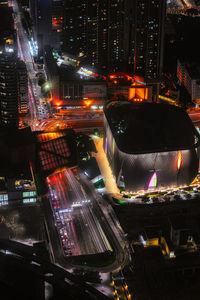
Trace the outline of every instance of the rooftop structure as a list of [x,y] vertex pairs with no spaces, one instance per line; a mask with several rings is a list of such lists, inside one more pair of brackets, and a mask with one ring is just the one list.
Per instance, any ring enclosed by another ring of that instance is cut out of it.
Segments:
[[37,153],[38,157],[36,165],[36,169],[41,175],[41,173],[45,176],[50,174],[60,168],[67,167],[71,167],[76,165],[77,161],[77,154],[75,140],[75,132],[71,129],[67,129],[69,130],[64,130],[56,133],[52,132],[44,133],[46,132],[36,132],[38,143]]
[[198,168],[198,159],[195,150],[199,143],[199,136],[186,112],[177,107],[165,104],[145,103],[136,103],[125,101],[113,101],[106,105],[104,111],[105,115],[104,130],[104,150],[106,154],[118,186],[122,190],[133,191],[153,189],[157,187],[162,187],[177,186],[191,183],[197,174]]

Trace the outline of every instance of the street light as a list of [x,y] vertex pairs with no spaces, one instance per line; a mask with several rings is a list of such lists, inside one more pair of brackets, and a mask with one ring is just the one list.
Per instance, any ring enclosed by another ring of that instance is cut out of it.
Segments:
[[49,91],[51,87],[51,86],[50,82],[45,82],[43,86],[45,91]]

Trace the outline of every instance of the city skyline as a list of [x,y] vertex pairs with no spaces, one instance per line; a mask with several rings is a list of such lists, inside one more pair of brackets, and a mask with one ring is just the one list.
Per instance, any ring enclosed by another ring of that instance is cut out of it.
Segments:
[[199,294],[200,212],[199,206],[200,196],[199,150],[200,140],[200,64],[196,42],[200,26],[200,14],[199,1],[131,0],[0,0],[0,189],[0,278],[1,296],[5,299],[48,300],[52,299],[141,300],[172,300],[177,299],[196,300]]

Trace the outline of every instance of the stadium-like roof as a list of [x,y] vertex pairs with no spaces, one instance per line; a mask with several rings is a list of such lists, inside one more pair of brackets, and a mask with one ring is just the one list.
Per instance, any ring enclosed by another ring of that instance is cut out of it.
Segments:
[[178,107],[167,104],[151,103],[135,103],[126,101],[122,102],[116,101],[111,101],[105,107],[104,112],[109,125],[116,143],[119,149],[124,152],[131,154],[148,153],[169,151],[190,149],[199,144],[200,137],[188,115],[184,110]]

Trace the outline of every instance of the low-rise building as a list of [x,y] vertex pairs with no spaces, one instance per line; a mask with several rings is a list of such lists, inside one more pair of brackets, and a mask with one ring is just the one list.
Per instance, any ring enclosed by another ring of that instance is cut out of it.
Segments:
[[182,86],[183,85],[184,85],[191,97],[191,100],[195,102],[198,106],[200,103],[200,65],[195,63],[185,63],[178,60],[177,65],[177,76]]
[[[80,67],[73,66],[70,64],[57,64],[52,54],[52,49],[49,47],[45,47],[44,60],[48,81],[50,82],[52,95],[53,107],[62,107],[84,105],[84,100],[92,100],[94,104],[97,102],[102,104],[107,98],[107,88],[106,81],[102,78],[98,78],[94,76],[87,76],[83,74]],[[87,70],[83,68],[82,70]],[[87,74],[87,72],[84,73]]]

